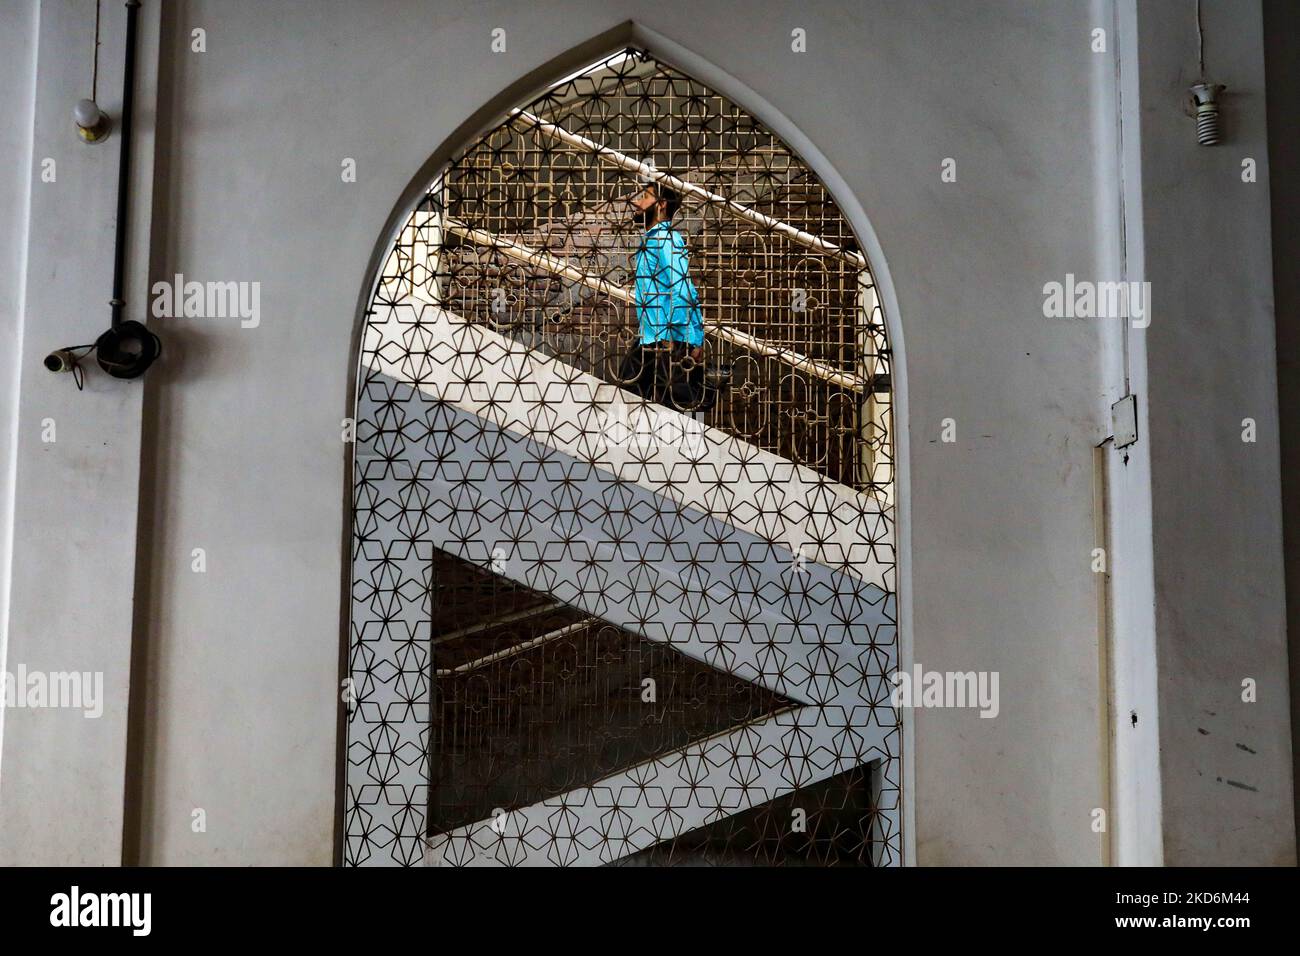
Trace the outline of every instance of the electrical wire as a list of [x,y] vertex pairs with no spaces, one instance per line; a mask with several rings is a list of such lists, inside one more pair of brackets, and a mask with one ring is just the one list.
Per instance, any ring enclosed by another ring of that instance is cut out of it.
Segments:
[[83,390],[84,384],[84,372],[81,367],[80,363],[82,359],[86,358],[95,350],[96,346],[94,343],[87,345],[66,347],[65,352],[74,353],[81,350],[85,350],[85,354],[80,356],[73,355],[73,364],[71,369],[74,381],[79,391]]
[[93,51],[92,84],[91,99],[97,102],[98,51],[100,44],[100,14],[101,0],[96,0],[95,33],[95,39]]
[[1198,59],[1201,83],[1204,83],[1206,75],[1204,57],[1204,39],[1201,12],[1201,0],[1196,0],[1196,19],[1198,42]]

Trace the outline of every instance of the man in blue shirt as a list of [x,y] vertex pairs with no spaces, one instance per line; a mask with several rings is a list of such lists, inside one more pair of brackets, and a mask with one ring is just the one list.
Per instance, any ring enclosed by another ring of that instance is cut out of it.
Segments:
[[635,258],[635,300],[639,326],[637,341],[620,366],[620,383],[641,396],[682,411],[703,411],[706,403],[702,362],[704,331],[697,289],[689,276],[689,258],[684,237],[672,227],[671,219],[681,204],[676,191],[658,182],[649,182],[630,200],[634,219],[646,230]]

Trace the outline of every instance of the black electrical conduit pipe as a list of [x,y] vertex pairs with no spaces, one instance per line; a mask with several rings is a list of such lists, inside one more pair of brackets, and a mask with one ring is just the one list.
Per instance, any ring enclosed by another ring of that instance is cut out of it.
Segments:
[[113,328],[120,325],[125,302],[123,295],[127,230],[130,163],[130,146],[133,115],[137,18],[140,0],[127,0],[127,25],[124,70],[124,82],[120,131],[121,135],[115,237],[113,287],[111,303]]
[[161,344],[157,335],[135,320],[123,320],[125,269],[128,229],[130,166],[136,58],[137,16],[141,0],[126,0],[127,19],[121,124],[121,136],[115,231],[114,265],[110,328],[97,339],[95,349],[98,364],[109,374],[118,378],[135,378],[143,374],[161,352]]

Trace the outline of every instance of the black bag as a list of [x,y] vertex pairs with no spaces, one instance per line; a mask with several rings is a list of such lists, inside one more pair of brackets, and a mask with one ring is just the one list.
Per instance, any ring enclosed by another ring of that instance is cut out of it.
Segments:
[[646,399],[687,414],[707,411],[713,408],[720,393],[730,387],[732,379],[732,367],[728,365],[710,365],[694,360],[690,355],[691,347],[681,342],[663,342],[649,345],[634,344],[622,361],[617,378],[618,384]]

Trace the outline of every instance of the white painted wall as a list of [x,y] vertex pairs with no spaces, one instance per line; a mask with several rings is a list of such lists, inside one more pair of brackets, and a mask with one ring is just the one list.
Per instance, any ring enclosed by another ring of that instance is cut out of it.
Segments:
[[[6,414],[0,416],[0,541],[5,542],[0,548],[0,622],[8,618],[7,610],[13,511],[13,483],[15,464],[15,433],[20,361],[19,348],[22,332],[22,281],[10,281],[25,274],[29,199],[29,159],[32,153],[32,112],[34,108],[35,46],[37,35],[37,7],[33,4],[0,6],[0,81],[11,94],[12,121],[0,126],[0,167],[3,171],[4,186],[0,191],[0,274],[6,278],[0,285],[0,340],[11,345],[4,359],[5,384],[0,402]],[[0,631],[0,665],[4,659],[4,633]],[[0,706],[0,740],[3,733],[4,710]]]
[[[132,621],[143,384],[118,382],[98,373],[87,375],[85,391],[78,394],[69,375],[53,375],[41,363],[51,349],[89,342],[109,326],[119,137],[91,147],[81,143],[70,120],[72,105],[90,92],[94,29],[93,4],[52,2],[10,9],[16,55],[4,68],[14,74],[16,138],[25,138],[31,147],[12,167],[29,187],[17,202],[7,197],[3,208],[16,210],[15,227],[25,227],[24,261],[3,277],[21,311],[21,335],[13,342],[18,401],[6,396],[7,454],[13,463],[11,520],[5,550],[9,569],[3,657],[5,670],[102,673],[104,699],[103,716],[87,719],[82,710],[5,708],[0,749],[0,862],[116,864],[121,858]],[[138,96],[141,102],[133,175],[131,262],[124,289],[128,302],[144,304],[153,171],[153,100],[156,77],[159,12],[153,8],[140,17]],[[125,15],[105,18],[99,76],[100,105],[113,116],[120,112]],[[41,182],[42,160],[55,159],[55,182]]]
[[[84,725],[42,724],[30,737],[8,714],[0,764],[0,861],[107,860],[119,853],[124,799],[128,858],[150,863],[328,863],[332,860],[346,490],[340,420],[348,413],[354,338],[371,266],[400,208],[433,167],[499,110],[577,65],[563,57],[631,18],[710,63],[756,101],[741,103],[796,144],[814,146],[822,178],[840,182],[871,220],[897,297],[909,446],[902,495],[911,517],[901,544],[909,564],[914,661],[926,668],[1000,671],[1001,713],[918,711],[911,732],[916,863],[1102,863],[1105,837],[1091,831],[1091,809],[1107,805],[1093,546],[1093,447],[1107,435],[1116,364],[1096,322],[1044,319],[1043,284],[1067,275],[1113,278],[1119,179],[1112,56],[1089,51],[1093,26],[1114,27],[1110,3],[857,2],[795,10],[775,1],[563,0],[546,4],[181,0],[164,13],[152,277],[261,282],[260,325],[244,330],[237,319],[158,319],[166,359],[139,388],[93,375],[85,395],[39,368],[39,355],[107,322],[114,160],[97,164],[94,181],[56,194],[33,188],[17,454],[13,601],[8,613],[9,661],[122,658],[132,603],[139,738],[129,773],[120,740],[95,737]],[[1154,416],[1157,565],[1186,543],[1172,531],[1205,515],[1200,494],[1237,499],[1214,518],[1266,537],[1276,512],[1263,463],[1240,496],[1234,468],[1207,468],[1194,496],[1167,490],[1177,470],[1178,421]],[[45,3],[35,127],[41,136],[71,135],[66,118],[88,48],[85,2]],[[1268,629],[1280,607],[1280,551],[1226,548],[1218,594],[1250,594],[1219,612]],[[1294,839],[1272,804],[1250,811],[1222,803],[1202,825],[1225,832],[1255,813],[1246,844],[1203,836],[1208,851],[1240,863],[1294,859]],[[1213,335],[1147,338],[1162,416],[1195,382],[1174,374],[1180,356],[1224,357]],[[145,489],[138,575],[135,574],[133,444],[92,453],[91,428],[118,417],[143,424]],[[70,765],[95,783],[106,815],[67,825],[68,792],[39,801],[29,785]],[[1147,221],[1147,256],[1163,285],[1202,274],[1179,262],[1189,237]],[[1143,121],[1141,162],[1183,163],[1191,121]],[[54,454],[38,445],[38,406],[88,423]],[[1184,57],[1183,32],[1165,34],[1153,14],[1144,66]],[[1235,227],[1267,253],[1267,184],[1260,207],[1234,207]],[[1261,333],[1234,338],[1239,370],[1271,362],[1271,340]],[[55,600],[79,606],[110,594],[115,618],[36,612]],[[1267,278],[1230,260],[1227,294],[1252,295]],[[1261,53],[1258,34],[1241,39],[1225,68],[1249,74]],[[1256,712],[1271,746],[1285,732],[1285,706]],[[1259,324],[1272,316],[1262,300],[1214,321]],[[70,242],[79,201],[104,233]],[[1160,727],[1179,721],[1177,694],[1161,689]],[[1258,139],[1263,103],[1244,102],[1244,129]],[[119,46],[106,42],[100,69],[116,78]],[[490,29],[507,29],[508,50],[489,53]],[[189,31],[207,30],[207,53],[189,52]],[[790,53],[790,29],[803,27],[808,52]],[[357,160],[358,182],[340,182],[340,161]],[[1163,621],[1195,594],[1170,592]],[[957,421],[955,445],[938,441],[944,418]],[[944,185],[942,159],[956,158],[959,181]],[[207,573],[191,572],[191,549],[204,547]],[[1264,387],[1245,397],[1269,416]],[[207,831],[194,833],[191,813],[201,807]],[[1277,680],[1275,652],[1257,659]],[[95,158],[67,147],[74,168]]]
[[[1197,76],[1195,19],[1176,5],[1138,4],[1141,97],[1142,181],[1146,274],[1160,303],[1146,336],[1149,389],[1164,860],[1171,865],[1207,865],[1227,860],[1295,864],[1282,530],[1262,23],[1258,3],[1209,3],[1204,10],[1206,68],[1211,76],[1229,87],[1225,110],[1229,143],[1212,149],[1195,146],[1192,121],[1169,107]],[[1258,181],[1242,182],[1244,158],[1257,160]],[[1256,702],[1242,702],[1245,679],[1258,683]],[[1243,442],[1243,419],[1255,422],[1257,441]],[[1168,42],[1144,43],[1149,34]]]

